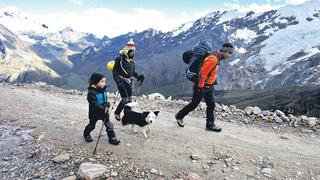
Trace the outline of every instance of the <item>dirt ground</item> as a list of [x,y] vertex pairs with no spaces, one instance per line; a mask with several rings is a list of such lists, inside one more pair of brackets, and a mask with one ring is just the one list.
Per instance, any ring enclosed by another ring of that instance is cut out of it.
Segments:
[[[152,124],[149,139],[145,139],[141,133],[136,134],[131,131],[130,127],[124,127],[111,116],[111,120],[115,126],[115,131],[122,143],[118,146],[113,146],[107,143],[107,138],[104,132],[98,147],[97,155],[91,155],[101,126],[101,121],[97,123],[96,129],[92,134],[94,142],[86,143],[82,136],[83,130],[88,121],[88,105],[85,96],[46,92],[32,87],[18,87],[10,85],[1,85],[0,90],[0,115],[1,135],[0,145],[1,149],[0,164],[3,179],[12,177],[26,179],[39,171],[36,163],[47,163],[50,167],[41,170],[45,174],[51,174],[52,178],[60,179],[69,175],[76,174],[79,164],[90,158],[96,159],[99,163],[105,162],[98,159],[107,158],[110,163],[113,159],[133,162],[143,172],[140,178],[145,179],[163,178],[168,179],[178,178],[191,173],[195,173],[203,179],[320,179],[320,140],[319,135],[296,133],[285,130],[276,132],[269,128],[220,121],[216,122],[224,130],[220,133],[216,133],[205,131],[205,119],[196,117],[187,116],[185,120],[186,125],[183,129],[176,124],[173,113],[161,111],[158,120]],[[22,155],[14,154],[25,144],[13,143],[6,138],[5,133],[17,127],[21,130],[28,132],[33,139],[39,139],[31,143],[25,143],[26,147],[20,150]],[[73,164],[57,165],[51,162],[52,157],[64,152],[71,154]],[[138,176],[118,170],[118,175],[112,178],[116,179],[139,179]],[[29,153],[38,149],[36,158],[29,158],[24,156],[25,152]],[[22,162],[27,162],[22,167],[14,164],[20,161],[13,157],[19,157]],[[150,169],[154,169],[158,172],[148,176]],[[56,169],[60,169],[54,173],[50,173]],[[127,165],[120,165],[123,169]],[[23,158],[29,159],[24,161]]]

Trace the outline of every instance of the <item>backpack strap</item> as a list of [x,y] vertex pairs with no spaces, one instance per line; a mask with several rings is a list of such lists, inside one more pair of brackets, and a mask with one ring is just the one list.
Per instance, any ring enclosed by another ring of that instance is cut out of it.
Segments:
[[195,59],[196,61],[198,57],[193,54],[188,64],[188,66],[192,65],[195,61]]

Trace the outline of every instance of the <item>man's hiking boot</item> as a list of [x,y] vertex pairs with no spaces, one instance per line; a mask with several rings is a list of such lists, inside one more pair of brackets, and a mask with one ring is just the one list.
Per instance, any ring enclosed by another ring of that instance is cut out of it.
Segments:
[[207,126],[206,129],[207,131],[220,132],[223,130],[219,127],[215,125],[212,126]]
[[178,116],[175,116],[177,123],[180,127],[184,127],[185,125],[184,121],[182,120],[184,119],[180,119],[176,117]]

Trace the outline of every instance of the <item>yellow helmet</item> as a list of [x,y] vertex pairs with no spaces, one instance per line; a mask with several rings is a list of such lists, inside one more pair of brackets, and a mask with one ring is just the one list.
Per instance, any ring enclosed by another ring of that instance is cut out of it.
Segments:
[[109,71],[113,71],[114,65],[115,65],[115,61],[109,61],[107,64],[107,68]]

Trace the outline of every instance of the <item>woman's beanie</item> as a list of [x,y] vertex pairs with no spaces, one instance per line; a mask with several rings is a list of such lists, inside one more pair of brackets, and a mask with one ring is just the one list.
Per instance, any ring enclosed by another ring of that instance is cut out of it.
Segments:
[[126,51],[133,50],[135,51],[136,49],[135,44],[133,40],[134,39],[130,39],[127,43],[125,48],[128,50]]

